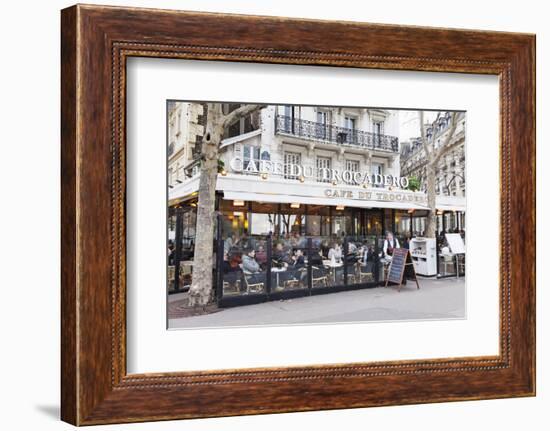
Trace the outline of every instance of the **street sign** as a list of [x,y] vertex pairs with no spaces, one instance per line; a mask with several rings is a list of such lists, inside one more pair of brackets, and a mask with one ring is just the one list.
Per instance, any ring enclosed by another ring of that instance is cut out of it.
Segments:
[[385,285],[386,288],[389,282],[399,284],[398,290],[400,290],[407,267],[410,268],[408,272],[416,282],[417,289],[419,289],[419,285],[411,256],[408,249],[404,248],[398,248],[394,249]]

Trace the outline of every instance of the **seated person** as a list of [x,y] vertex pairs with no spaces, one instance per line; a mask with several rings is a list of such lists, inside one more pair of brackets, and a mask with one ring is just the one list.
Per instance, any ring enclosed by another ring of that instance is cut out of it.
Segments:
[[346,256],[346,262],[349,264],[353,264],[357,262],[358,258],[358,252],[359,252],[357,247],[354,242],[349,242],[348,245],[348,252]]
[[320,248],[322,256],[327,257],[330,248],[328,243],[329,242],[325,240],[321,242],[321,244]]
[[321,250],[319,249],[314,249],[316,250],[312,250],[310,261],[312,266],[322,266],[323,264],[323,257],[321,254]]
[[223,276],[223,281],[228,283],[231,289],[235,289],[237,283],[241,276],[240,268],[237,264],[232,267],[228,253],[224,253],[224,256],[222,264],[222,268],[221,268]]
[[257,273],[261,271],[260,264],[256,261],[255,256],[255,250],[253,249],[248,249],[247,254],[243,255],[242,260],[242,265],[243,271],[251,273]]
[[332,261],[333,259],[337,262],[340,262],[342,258],[342,250],[338,242],[334,242],[331,248],[329,249],[328,254],[328,259]]
[[365,245],[363,249],[362,264],[364,265],[368,262],[374,262],[375,254],[373,247],[368,245]]
[[291,257],[292,261],[291,267],[297,269],[301,268],[305,266],[305,261],[302,250],[298,248],[297,247],[294,251],[292,258]]
[[264,268],[267,262],[267,253],[263,245],[259,245],[256,252],[255,258],[262,268]]
[[243,271],[245,272],[245,277],[249,284],[265,283],[265,273],[262,272],[259,264],[255,259],[255,249],[247,249],[247,253],[243,255],[242,262]]
[[286,271],[279,273],[278,280],[280,284],[284,285],[287,281],[294,280],[301,282],[306,282],[307,272],[305,269],[305,261],[303,253],[301,249],[295,248],[291,257],[291,263],[286,267]]
[[236,271],[240,270],[240,266],[242,262],[241,254],[236,250],[233,250],[233,251],[229,253],[229,264],[232,270],[232,271]]
[[307,247],[307,240],[305,237],[301,237],[299,233],[300,232],[294,232],[293,235],[290,240],[290,243],[293,248],[303,248]]
[[284,251],[283,243],[279,242],[276,245],[275,249],[273,252],[272,259],[275,266],[280,267],[289,267],[287,266],[293,263],[293,262],[291,258],[288,253]]

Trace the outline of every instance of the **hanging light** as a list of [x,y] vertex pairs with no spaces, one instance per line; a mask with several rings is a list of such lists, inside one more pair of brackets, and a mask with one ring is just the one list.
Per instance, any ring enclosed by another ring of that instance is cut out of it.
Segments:
[[241,207],[245,205],[244,201],[242,200],[234,200],[233,203],[234,206],[237,207]]
[[297,209],[301,208],[300,207],[300,204],[298,203],[291,203],[290,206],[290,208]]
[[261,177],[263,180],[267,180],[268,176],[268,174],[264,172],[264,173],[261,174]]
[[299,180],[302,184],[305,180],[305,177],[304,176],[301,176],[300,175]]
[[345,209],[345,206],[343,205],[337,205],[336,208],[336,210],[341,211]]
[[333,180],[332,183],[333,186],[336,186],[338,184],[336,180]]
[[222,176],[226,176],[227,175],[227,171],[224,169],[222,169],[220,173],[221,173]]

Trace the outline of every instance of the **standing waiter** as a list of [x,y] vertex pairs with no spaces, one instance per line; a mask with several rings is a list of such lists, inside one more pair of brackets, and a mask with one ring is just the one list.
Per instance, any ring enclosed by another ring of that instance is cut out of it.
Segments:
[[386,238],[384,242],[383,249],[383,251],[384,257],[388,256],[392,256],[393,254],[394,249],[399,248],[400,248],[400,246],[398,240],[394,237],[392,232],[388,231],[386,233]]

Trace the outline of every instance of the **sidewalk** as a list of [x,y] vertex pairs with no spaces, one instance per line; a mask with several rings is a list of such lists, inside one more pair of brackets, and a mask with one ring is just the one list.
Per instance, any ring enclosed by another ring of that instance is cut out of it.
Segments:
[[[306,297],[289,300],[268,302],[260,304],[223,309],[212,314],[170,319],[169,329],[242,326],[354,322],[375,321],[453,319],[465,317],[465,283],[464,278],[457,279],[453,278],[445,279],[419,278],[420,290],[416,289],[415,283],[410,281],[398,292],[396,286],[386,288],[382,287]],[[180,295],[170,295],[169,302],[181,299]]]

